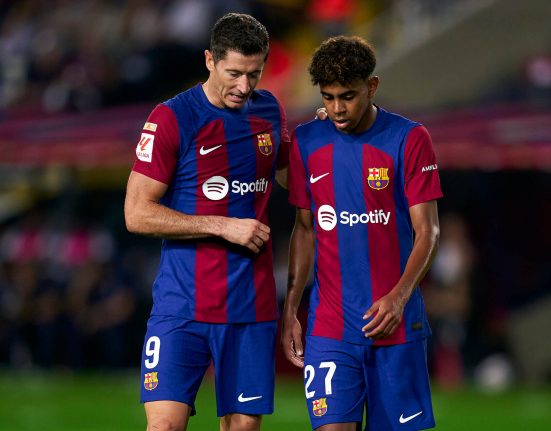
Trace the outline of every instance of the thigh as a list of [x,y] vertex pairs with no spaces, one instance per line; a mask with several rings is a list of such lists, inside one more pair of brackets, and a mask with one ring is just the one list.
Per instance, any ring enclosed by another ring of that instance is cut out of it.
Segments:
[[142,355],[141,371],[144,380],[141,389],[141,401],[145,403],[155,401],[176,401],[187,404],[193,407],[198,389],[205,373],[210,363],[211,357],[208,342],[208,327],[198,322],[188,321],[179,318],[152,316],[149,320]]
[[211,348],[214,362],[217,403],[217,414],[221,417],[229,414],[238,413],[248,415],[256,415],[269,414],[273,413],[274,395],[275,365],[275,341],[277,326],[276,321],[242,324],[224,324],[212,325]]
[[403,344],[390,346],[371,347],[366,362],[366,371],[368,383],[368,399],[367,424],[366,429],[373,430],[383,429],[388,430],[412,431],[435,427],[432,408],[430,388],[426,359],[426,339]]
[[[327,338],[314,336],[308,336],[306,339],[304,377],[307,408],[313,429],[329,424],[342,424],[340,429],[355,429],[355,423],[362,423],[366,391],[362,361],[362,350],[361,346]],[[327,429],[338,429],[333,427],[327,427]]]

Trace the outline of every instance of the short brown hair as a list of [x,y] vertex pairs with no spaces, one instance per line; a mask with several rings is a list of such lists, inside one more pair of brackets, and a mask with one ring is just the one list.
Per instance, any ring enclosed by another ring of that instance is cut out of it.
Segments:
[[210,50],[213,56],[215,62],[224,59],[228,51],[235,51],[246,56],[262,53],[265,53],[266,59],[269,51],[269,35],[264,25],[250,15],[237,13],[228,13],[219,19],[213,27],[211,33]]
[[372,74],[376,64],[376,60],[374,51],[370,44],[362,38],[357,36],[335,36],[324,41],[316,50],[313,55],[309,68],[312,83],[315,85],[329,85],[337,82],[343,85],[349,84],[358,79],[366,79]]

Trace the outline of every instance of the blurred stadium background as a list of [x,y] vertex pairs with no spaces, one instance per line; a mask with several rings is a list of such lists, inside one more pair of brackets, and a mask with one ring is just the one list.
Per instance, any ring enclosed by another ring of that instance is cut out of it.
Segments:
[[[146,425],[138,399],[140,350],[150,305],[150,287],[159,256],[159,241],[129,235],[125,230],[122,209],[125,185],[141,127],[151,109],[158,103],[206,77],[203,57],[211,25],[225,11],[251,12],[267,26],[272,38],[270,57],[260,86],[276,93],[287,109],[291,128],[312,117],[320,97],[309,82],[306,68],[311,52],[325,37],[339,33],[358,34],[372,41],[378,55],[377,74],[382,78],[376,103],[426,124],[434,139],[445,196],[440,205],[442,235],[439,255],[422,286],[434,333],[429,353],[438,428],[445,430],[551,430],[551,344],[547,332],[551,326],[551,2],[547,0],[273,0],[254,1],[238,0],[5,0],[0,2],[0,381],[0,430],[142,430]],[[292,369],[279,354],[276,413],[265,420],[266,430],[308,429],[299,369]],[[285,292],[287,244],[294,217],[283,190],[275,190],[272,207],[277,283],[281,301]],[[211,377],[198,395],[198,416],[191,421],[190,430],[217,430]]]

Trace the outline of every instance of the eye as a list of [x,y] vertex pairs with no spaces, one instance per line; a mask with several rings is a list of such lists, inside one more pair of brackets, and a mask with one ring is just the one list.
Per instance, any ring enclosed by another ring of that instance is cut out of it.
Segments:
[[238,78],[241,74],[239,72],[231,71],[233,72],[229,72],[230,76],[233,78]]

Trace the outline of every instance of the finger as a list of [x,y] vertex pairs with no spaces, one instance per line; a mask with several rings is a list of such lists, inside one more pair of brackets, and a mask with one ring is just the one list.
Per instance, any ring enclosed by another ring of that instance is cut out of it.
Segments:
[[373,315],[377,313],[380,307],[380,303],[381,302],[377,301],[373,303],[372,304],[368,310],[365,313],[363,317],[364,320],[366,320],[373,316]]
[[266,233],[262,231],[257,231],[256,234],[263,242],[267,242],[269,239],[269,234]]
[[296,366],[300,368],[303,368],[304,366],[304,360],[301,358],[295,357],[291,362]]
[[301,338],[298,338],[294,337],[293,341],[294,349],[295,353],[296,351],[297,356],[302,357],[304,351],[302,342]]
[[263,246],[264,242],[261,237],[256,236],[251,239],[251,241],[259,248]]
[[316,111],[316,117],[321,120],[325,120],[327,117],[327,112],[325,108],[318,108]]
[[369,338],[373,338],[378,339],[383,338],[383,337],[388,326],[390,317],[387,314],[382,320],[374,329],[365,333],[365,336]]
[[246,244],[246,246],[247,248],[256,254],[259,253],[260,249],[254,242],[250,241]]
[[363,332],[369,331],[376,327],[382,322],[384,317],[381,313],[377,313],[373,318],[373,319],[366,324],[362,329]]
[[271,230],[270,227],[260,222],[258,222],[258,227],[261,231],[267,233],[265,234],[269,234]]
[[303,358],[302,356],[297,354],[294,347],[292,339],[288,341],[290,342],[285,346],[284,351],[286,358],[294,365],[298,367],[303,367]]

